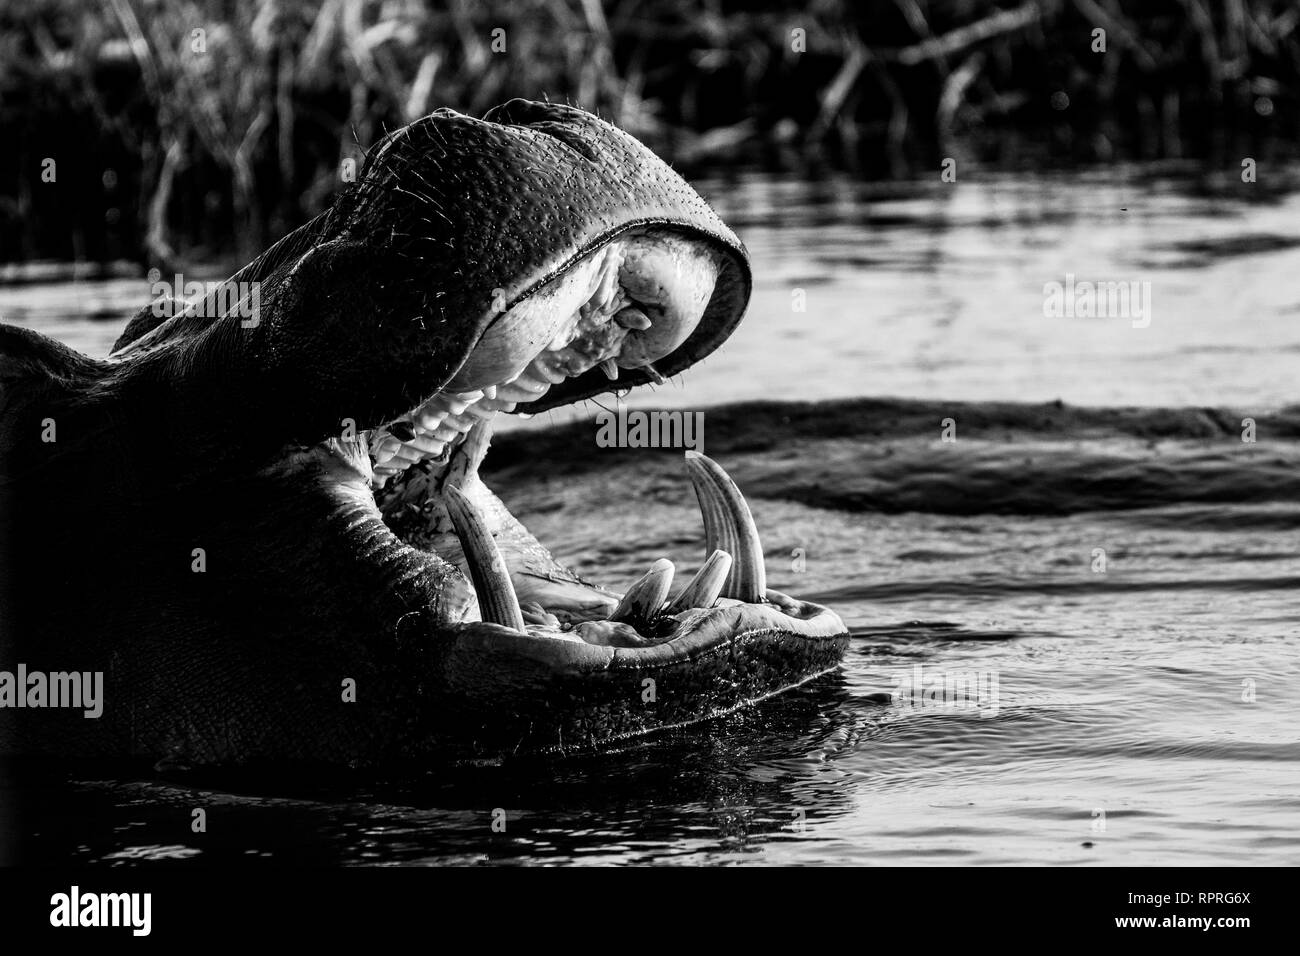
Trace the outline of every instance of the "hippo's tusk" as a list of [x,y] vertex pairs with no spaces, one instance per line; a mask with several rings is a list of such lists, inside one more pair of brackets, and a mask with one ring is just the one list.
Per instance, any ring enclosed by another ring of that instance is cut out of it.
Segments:
[[467,496],[454,486],[445,488],[446,495],[445,504],[462,546],[478,599],[483,620],[488,623],[498,624],[525,633],[525,622],[504,560],[492,537],[485,518]]
[[749,603],[761,601],[766,589],[765,569],[762,548],[756,525],[746,501],[734,482],[716,462],[697,452],[687,451],[685,455],[687,467],[698,498],[705,526],[706,548],[709,552],[724,551],[732,556],[733,562],[722,592],[722,596]]
[[654,562],[646,573],[631,586],[610,616],[609,620],[617,622],[630,620],[647,621],[657,615],[667,598],[674,575],[675,568],[673,562],[667,559],[659,559]]
[[666,613],[670,615],[697,608],[709,609],[716,602],[721,593],[732,566],[732,558],[726,551],[716,550],[709,557],[705,563],[668,608]]

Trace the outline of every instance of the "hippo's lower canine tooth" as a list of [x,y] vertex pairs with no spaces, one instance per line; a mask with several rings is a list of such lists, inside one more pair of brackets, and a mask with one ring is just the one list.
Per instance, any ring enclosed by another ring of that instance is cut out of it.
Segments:
[[445,504],[461,544],[478,599],[483,621],[505,626],[521,632],[525,632],[525,622],[504,560],[493,539],[485,519],[470,499],[454,486],[447,486],[445,490]]
[[762,548],[757,529],[746,501],[734,482],[717,463],[697,452],[687,450],[685,454],[688,470],[700,504],[706,532],[706,549],[710,552],[721,550],[731,554],[733,562],[722,591],[722,596],[750,603],[761,602],[766,588],[765,569]]
[[648,620],[657,614],[668,596],[675,570],[673,563],[667,559],[659,559],[654,562],[646,573],[631,586],[610,616],[610,621]]
[[732,558],[726,551],[715,550],[693,578],[680,593],[667,610],[670,615],[696,608],[710,608],[719,597],[732,565]]

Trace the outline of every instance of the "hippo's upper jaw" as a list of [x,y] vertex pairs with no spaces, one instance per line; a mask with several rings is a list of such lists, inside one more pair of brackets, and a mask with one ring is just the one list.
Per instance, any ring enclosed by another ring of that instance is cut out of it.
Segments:
[[[690,187],[630,136],[575,108],[514,101],[478,120],[442,110],[387,137],[334,207],[231,278],[229,288],[255,288],[259,310],[215,310],[216,293],[164,320],[149,309],[131,323],[108,362],[95,362],[22,330],[0,328],[0,535],[0,612],[5,663],[106,672],[105,719],[91,729],[65,715],[0,725],[0,743],[21,749],[130,753],[200,762],[290,758],[349,763],[583,746],[698,720],[781,691],[836,666],[848,637],[833,612],[766,590],[761,547],[747,505],[723,470],[702,455],[687,456],[712,555],[692,581],[672,595],[672,565],[661,560],[620,599],[559,565],[477,478],[496,415],[554,407],[606,390],[662,380],[704,357],[734,330],[749,299],[750,275],[744,247]],[[58,441],[41,440],[44,421],[57,421]],[[67,562],[79,547],[101,560]]]

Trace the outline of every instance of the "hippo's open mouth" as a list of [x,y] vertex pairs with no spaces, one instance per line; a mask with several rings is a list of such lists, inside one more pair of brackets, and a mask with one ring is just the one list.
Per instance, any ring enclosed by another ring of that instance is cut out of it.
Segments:
[[[25,329],[0,329],[0,650],[110,674],[104,720],[91,727],[38,713],[0,732],[20,749],[177,756],[193,763],[288,758],[352,763],[423,758],[446,749],[477,754],[584,746],[701,720],[785,690],[836,666],[847,642],[846,627],[832,611],[767,590],[759,535],[741,493],[716,463],[694,454],[685,462],[704,516],[703,566],[675,590],[671,562],[659,560],[621,596],[559,564],[478,479],[494,419],[660,381],[698,363],[732,333],[747,306],[752,282],[745,247],[691,188],[635,139],[579,109],[514,100],[479,120],[443,109],[386,137],[330,210],[282,240],[204,299],[141,311],[105,361],[87,358]],[[258,297],[257,315],[226,306],[231,293]],[[103,561],[68,561],[89,547]]]
[[602,666],[615,659],[666,661],[691,655],[746,631],[781,630],[813,640],[845,632],[834,613],[767,590],[759,534],[743,496],[720,466],[698,453],[686,452],[686,463],[703,514],[706,560],[691,579],[674,590],[674,564],[661,558],[621,596],[589,583],[554,560],[477,477],[496,416],[558,403],[585,374],[597,368],[610,381],[629,369],[653,372],[653,362],[670,354],[696,331],[711,300],[724,262],[708,242],[652,228],[623,235],[578,262],[503,315],[487,331],[447,387],[350,445],[333,446],[370,480],[387,523],[407,543],[455,564],[473,583],[473,596],[465,618],[499,626],[479,639],[523,645],[529,655],[573,666]]

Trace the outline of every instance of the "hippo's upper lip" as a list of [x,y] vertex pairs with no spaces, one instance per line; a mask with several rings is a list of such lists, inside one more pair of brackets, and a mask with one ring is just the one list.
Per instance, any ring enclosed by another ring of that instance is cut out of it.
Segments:
[[[652,229],[678,232],[715,248],[722,266],[711,299],[691,337],[655,364],[658,374],[672,376],[704,358],[730,335],[743,316],[753,286],[746,247],[708,204],[660,159],[629,135],[575,107],[516,99],[490,110],[481,120],[444,108],[392,135],[369,158],[362,179],[381,181],[412,179],[402,171],[424,164],[438,170],[438,179],[420,178],[410,192],[430,208],[421,229],[422,243],[455,243],[470,253],[471,267],[459,269],[453,281],[440,283],[447,297],[467,289],[480,306],[476,333],[463,339],[464,356],[501,313],[514,307],[586,257],[629,232]],[[363,234],[374,217],[375,206],[392,195],[372,188],[345,195],[332,214],[335,230]],[[611,382],[594,369],[565,383],[520,411],[536,412],[611,390]],[[617,387],[630,388],[656,380],[654,372],[629,370]],[[417,203],[407,203],[406,217],[421,213]]]
[[[389,135],[370,152],[357,182],[345,187],[331,208],[278,243],[222,285],[263,283],[261,301],[300,299],[294,313],[312,324],[299,328],[274,307],[261,323],[239,327],[238,317],[213,315],[221,288],[172,317],[147,310],[133,320],[114,346],[114,357],[127,357],[184,341],[187,376],[206,372],[238,388],[242,401],[225,405],[238,419],[276,414],[295,430],[284,439],[310,444],[335,434],[344,416],[369,429],[444,388],[502,314],[520,305],[584,259],[628,234],[650,230],[679,235],[713,248],[720,267],[711,298],[692,334],[650,368],[628,369],[613,383],[596,368],[567,380],[537,401],[521,404],[520,411],[537,412],[606,391],[630,388],[676,374],[710,354],[739,324],[751,294],[752,280],[746,248],[693,188],[636,139],[578,108],[514,99],[478,119],[444,108]],[[351,299],[345,309],[396,310],[402,322],[418,322],[418,335],[387,319],[388,354],[377,354],[371,315],[351,315],[352,327],[322,327],[318,313],[339,311],[339,298]],[[330,364],[356,374],[323,382],[302,374]],[[418,304],[383,302],[409,285]],[[255,356],[245,376],[230,348]],[[340,290],[327,280],[330,275],[345,275],[354,288]],[[318,353],[313,366],[305,369],[295,350]],[[201,335],[214,339],[210,362]]]
[[[658,373],[669,377],[700,361],[727,339],[741,320],[753,288],[747,251],[739,239],[692,190],[680,190],[680,179],[656,158],[659,167],[642,167],[632,194],[640,193],[660,206],[656,212],[638,214],[590,238],[586,248],[598,248],[628,230],[653,227],[682,229],[717,246],[724,264],[705,313],[694,333],[674,351],[655,363]],[[491,110],[483,120],[547,135],[580,153],[587,162],[602,169],[602,181],[627,175],[626,155],[604,155],[591,148],[585,134],[592,127],[591,114],[569,107],[516,99]],[[567,381],[540,400],[526,406],[525,411],[536,412],[572,402],[609,389],[609,383],[594,369],[573,380]],[[633,371],[623,383],[630,388],[652,380],[646,372]],[[626,149],[637,141],[621,133]],[[560,272],[570,264],[563,263],[555,271]]]

